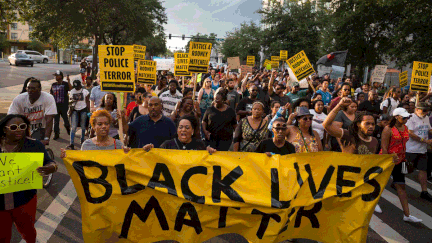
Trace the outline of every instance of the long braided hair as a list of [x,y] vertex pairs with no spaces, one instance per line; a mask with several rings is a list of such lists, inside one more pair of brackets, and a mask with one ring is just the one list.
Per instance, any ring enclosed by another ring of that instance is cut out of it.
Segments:
[[348,129],[349,133],[350,134],[354,137],[355,145],[358,145],[360,142],[360,138],[358,134],[360,130],[360,126],[358,125],[364,120],[362,119],[366,116],[371,116],[373,117],[372,113],[371,113],[364,111],[362,112],[360,112],[356,113],[355,118],[351,125],[350,125]]

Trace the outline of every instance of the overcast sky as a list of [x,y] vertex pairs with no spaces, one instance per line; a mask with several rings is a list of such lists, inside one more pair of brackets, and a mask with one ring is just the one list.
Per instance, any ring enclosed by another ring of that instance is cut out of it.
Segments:
[[[246,22],[253,21],[258,23],[261,16],[255,12],[261,7],[261,0],[191,0],[187,1],[183,0],[166,0],[163,4],[166,9],[168,20],[168,24],[165,25],[165,31],[168,36],[169,33],[180,36],[184,33],[187,37],[199,33],[206,34],[215,33],[219,39],[225,37],[227,31],[232,31],[235,27],[239,27],[242,22]],[[188,39],[182,42],[181,38],[172,38],[170,41],[167,37],[167,45],[171,50],[175,50],[175,47],[180,48],[186,46]]]

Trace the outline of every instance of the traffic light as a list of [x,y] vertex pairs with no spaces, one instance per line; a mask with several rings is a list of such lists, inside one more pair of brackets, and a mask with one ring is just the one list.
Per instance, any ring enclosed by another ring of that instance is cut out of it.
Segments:
[[185,40],[185,35],[183,33],[182,38],[182,40]]
[[169,34],[169,38],[170,40],[172,35],[170,34]]

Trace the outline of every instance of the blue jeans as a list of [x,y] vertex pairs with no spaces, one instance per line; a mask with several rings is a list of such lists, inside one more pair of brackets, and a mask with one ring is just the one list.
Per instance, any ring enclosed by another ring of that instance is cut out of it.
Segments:
[[74,144],[74,139],[75,135],[78,125],[80,125],[81,129],[82,136],[81,137],[81,143],[83,143],[85,138],[85,134],[87,125],[87,113],[86,109],[82,109],[84,110],[78,111],[74,110],[71,115],[71,127],[70,140],[70,144]]

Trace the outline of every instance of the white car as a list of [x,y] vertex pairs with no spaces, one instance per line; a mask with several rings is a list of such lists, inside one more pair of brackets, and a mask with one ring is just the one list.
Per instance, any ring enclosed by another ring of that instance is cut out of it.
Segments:
[[49,59],[49,57],[40,53],[36,51],[28,50],[18,50],[17,53],[21,53],[25,54],[31,58],[34,62],[42,63],[48,63]]

